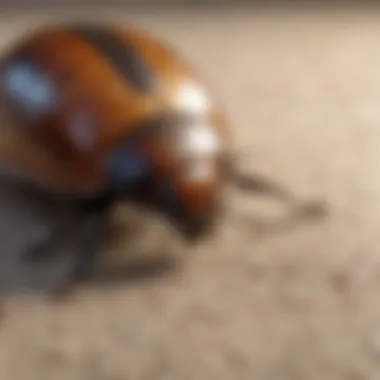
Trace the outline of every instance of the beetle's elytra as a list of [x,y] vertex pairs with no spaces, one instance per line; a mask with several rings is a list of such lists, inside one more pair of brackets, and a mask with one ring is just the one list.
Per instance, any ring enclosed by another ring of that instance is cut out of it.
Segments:
[[[61,192],[73,200],[73,205],[83,217],[85,227],[82,247],[73,266],[73,275],[79,279],[91,272],[97,248],[97,242],[105,213],[115,200],[124,199],[152,208],[165,217],[189,240],[193,240],[209,231],[221,210],[223,185],[228,181],[249,189],[258,185],[251,179],[238,174],[234,168],[230,133],[222,111],[213,98],[209,89],[185,60],[153,36],[136,29],[110,25],[87,24],[75,25],[61,25],[42,28],[21,41],[4,54],[0,69],[0,89],[1,105],[11,123],[12,133],[18,133],[31,143],[43,156],[23,159],[22,155],[5,150],[1,154],[1,160],[27,175],[35,185],[53,192]],[[285,191],[279,195],[289,196]]]

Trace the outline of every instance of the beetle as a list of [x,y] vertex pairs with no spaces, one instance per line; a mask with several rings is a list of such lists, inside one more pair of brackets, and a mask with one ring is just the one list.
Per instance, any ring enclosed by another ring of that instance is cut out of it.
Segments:
[[[201,77],[180,54],[157,38],[137,28],[97,23],[62,24],[41,27],[15,45],[4,55],[0,65],[0,93],[1,105],[11,124],[10,132],[19,134],[34,150],[34,156],[15,153],[9,148],[0,152],[2,161],[19,171],[38,188],[67,197],[83,223],[81,246],[72,264],[72,275],[69,281],[82,280],[91,275],[106,214],[116,201],[123,200],[150,208],[164,217],[190,242],[195,242],[211,233],[216,221],[223,212],[223,187],[228,182],[242,189],[270,191],[295,205],[295,210],[315,210],[315,207],[300,205],[284,190],[239,172],[235,164],[231,133],[224,111]],[[44,242],[26,254],[34,259],[48,256],[48,242]],[[48,240],[53,242],[58,234],[53,234]]]

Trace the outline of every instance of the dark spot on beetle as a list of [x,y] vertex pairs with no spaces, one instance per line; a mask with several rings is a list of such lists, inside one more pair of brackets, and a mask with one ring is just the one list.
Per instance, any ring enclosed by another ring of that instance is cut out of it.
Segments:
[[73,26],[71,29],[79,36],[90,44],[98,51],[111,63],[115,70],[121,74],[127,82],[143,93],[150,93],[155,89],[156,83],[156,76],[139,54],[131,45],[122,40],[110,29],[92,25],[85,26]]
[[125,146],[122,145],[120,148],[114,150],[108,157],[106,167],[109,186],[114,187],[121,187],[126,190],[133,187],[144,179],[148,175],[150,168],[150,164],[146,157],[139,153],[139,151],[127,145]]

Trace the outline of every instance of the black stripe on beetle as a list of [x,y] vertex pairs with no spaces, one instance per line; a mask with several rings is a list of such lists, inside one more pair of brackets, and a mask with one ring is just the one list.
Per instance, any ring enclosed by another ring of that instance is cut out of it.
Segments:
[[111,63],[115,70],[119,72],[124,77],[125,81],[132,85],[139,91],[145,93],[150,93],[155,90],[156,82],[156,76],[136,50],[120,39],[111,29],[103,28],[96,26],[76,26],[71,28],[75,33],[94,47]]

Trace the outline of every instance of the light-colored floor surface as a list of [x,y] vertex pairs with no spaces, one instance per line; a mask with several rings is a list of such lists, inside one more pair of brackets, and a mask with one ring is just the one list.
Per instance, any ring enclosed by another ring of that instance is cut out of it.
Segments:
[[[18,268],[16,257],[25,246],[23,236],[37,234],[38,223],[26,218],[25,207],[9,202],[9,197],[2,196],[0,220],[3,249],[0,276],[4,295],[0,334],[0,380],[60,379],[145,380],[217,380],[378,379],[380,375],[380,159],[380,11],[311,11],[256,11],[252,9],[180,12],[102,12],[102,16],[137,24],[165,38],[193,62],[205,75],[225,104],[238,145],[253,147],[246,163],[254,171],[267,176],[289,188],[299,197],[322,197],[329,202],[329,217],[324,220],[300,224],[281,232],[266,234],[248,230],[230,221],[208,242],[199,247],[176,272],[140,281],[120,281],[116,284],[89,284],[61,303],[52,303],[35,294],[23,295],[16,283],[28,288],[27,281],[44,282],[46,273],[55,274],[52,268],[39,268],[39,274]],[[4,14],[1,21],[1,38],[5,45],[29,22],[16,13],[11,16]],[[123,251],[127,244],[122,238],[111,250]],[[266,211],[257,200],[252,200],[252,210]]]

